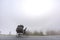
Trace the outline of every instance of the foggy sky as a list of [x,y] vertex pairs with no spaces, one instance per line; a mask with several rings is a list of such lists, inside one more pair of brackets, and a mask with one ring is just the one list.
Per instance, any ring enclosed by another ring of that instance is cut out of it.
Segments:
[[[30,18],[25,15],[26,11],[25,13],[24,4],[24,2],[25,4],[27,0],[0,0],[0,31],[1,29],[2,33],[6,33],[5,34],[10,32],[11,31],[14,35],[15,31],[15,30],[17,26],[17,25],[21,24],[28,28],[27,30],[34,31],[35,30],[39,30],[40,32],[40,30],[44,31],[49,30],[60,30],[60,0],[51,0],[50,4],[51,3],[52,4],[52,8],[49,9],[51,10],[46,11],[45,14],[41,15],[43,16],[39,15],[39,17],[35,18]],[[48,4],[48,3],[47,2],[47,4]]]

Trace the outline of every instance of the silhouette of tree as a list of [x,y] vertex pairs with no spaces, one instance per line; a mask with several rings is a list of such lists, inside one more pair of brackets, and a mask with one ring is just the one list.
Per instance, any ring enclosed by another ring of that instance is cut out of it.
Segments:
[[40,34],[42,37],[44,35],[42,31],[41,30]]
[[0,33],[1,35],[1,30]]
[[11,35],[11,32],[9,32],[9,35]]

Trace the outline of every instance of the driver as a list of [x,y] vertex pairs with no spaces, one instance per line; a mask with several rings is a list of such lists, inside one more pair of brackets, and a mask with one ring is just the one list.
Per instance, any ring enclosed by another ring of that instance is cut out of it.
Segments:
[[24,26],[22,25],[18,25],[16,31],[18,33],[23,33],[23,30]]

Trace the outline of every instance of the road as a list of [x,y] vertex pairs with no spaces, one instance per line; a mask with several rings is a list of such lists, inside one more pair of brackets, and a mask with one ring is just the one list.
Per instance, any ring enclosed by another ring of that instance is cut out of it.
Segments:
[[60,40],[60,36],[23,36],[18,38],[15,36],[0,36],[0,40]]

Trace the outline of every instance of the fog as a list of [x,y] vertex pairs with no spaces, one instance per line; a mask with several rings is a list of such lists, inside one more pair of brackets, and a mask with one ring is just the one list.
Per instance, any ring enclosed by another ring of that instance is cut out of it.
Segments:
[[2,31],[2,34],[9,34],[7,33],[12,32],[12,34],[15,34],[16,33],[15,30],[17,26],[17,25],[21,24],[25,26],[23,27],[27,27],[27,30],[34,31],[35,30],[40,31],[40,30],[44,31],[49,30],[60,30],[60,0],[0,0],[0,31]]

